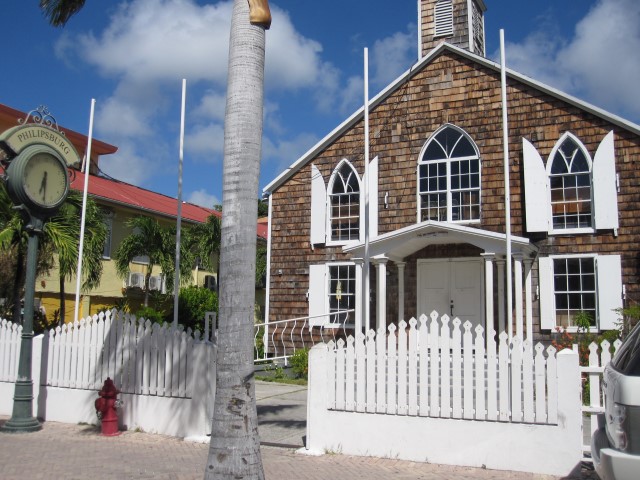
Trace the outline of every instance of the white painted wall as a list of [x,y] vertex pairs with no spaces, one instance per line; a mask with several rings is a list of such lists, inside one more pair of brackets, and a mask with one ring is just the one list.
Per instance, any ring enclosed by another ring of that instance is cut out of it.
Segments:
[[[215,346],[205,342],[193,344],[193,383],[191,396],[183,398],[165,396],[134,394],[119,394],[123,404],[119,411],[119,427],[123,430],[139,428],[145,432],[162,434],[180,437],[201,437],[210,434],[213,404],[215,396]],[[54,421],[66,423],[85,423],[99,425],[94,403],[98,396],[98,390],[69,388],[41,385],[41,375],[45,379],[47,355],[42,356],[43,342],[43,335],[33,338],[32,369],[33,384],[41,386],[34,389],[33,414],[42,421]],[[14,381],[0,381],[0,415],[12,415],[14,390]]]

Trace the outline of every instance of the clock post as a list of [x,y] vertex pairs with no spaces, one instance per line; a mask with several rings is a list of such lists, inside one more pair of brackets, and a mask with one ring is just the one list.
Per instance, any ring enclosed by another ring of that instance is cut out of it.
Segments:
[[52,121],[46,121],[42,111],[49,113],[41,106],[33,117],[34,123],[26,124],[13,128],[0,135],[0,146],[9,160],[3,162],[5,169],[3,178],[15,209],[19,210],[25,222],[24,229],[28,234],[23,324],[17,379],[15,385],[13,409],[11,418],[3,425],[2,430],[9,432],[30,432],[40,430],[41,424],[33,414],[32,350],[35,285],[39,238],[42,234],[45,222],[56,213],[67,197],[70,187],[68,166],[78,163],[78,156],[74,147],[58,129],[54,129]]

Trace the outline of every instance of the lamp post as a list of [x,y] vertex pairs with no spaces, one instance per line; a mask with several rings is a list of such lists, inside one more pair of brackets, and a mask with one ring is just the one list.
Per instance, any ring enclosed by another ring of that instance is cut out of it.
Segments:
[[33,384],[31,375],[32,353],[34,299],[36,268],[39,238],[42,233],[43,221],[35,217],[31,217],[30,221],[25,228],[28,234],[28,239],[24,306],[23,326],[21,340],[21,345],[18,369],[18,375],[15,385],[13,409],[11,418],[3,425],[2,430],[9,432],[30,432],[40,430],[42,425],[33,415]]

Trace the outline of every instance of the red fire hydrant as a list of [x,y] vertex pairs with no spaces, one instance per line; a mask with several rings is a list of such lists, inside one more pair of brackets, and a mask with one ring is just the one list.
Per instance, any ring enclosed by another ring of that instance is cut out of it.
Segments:
[[117,408],[122,404],[117,398],[117,396],[120,392],[115,386],[113,381],[108,377],[99,393],[98,391],[99,398],[95,400],[95,408],[102,425],[102,435],[107,436],[116,436],[120,434],[118,427],[118,419]]

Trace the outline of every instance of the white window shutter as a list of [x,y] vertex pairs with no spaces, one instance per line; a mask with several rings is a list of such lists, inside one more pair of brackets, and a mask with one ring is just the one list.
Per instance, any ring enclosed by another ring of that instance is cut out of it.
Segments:
[[597,257],[596,261],[598,289],[598,325],[601,330],[608,330],[617,328],[616,324],[619,320],[619,316],[614,310],[622,307],[622,280],[621,259],[621,255],[602,255]]
[[326,210],[327,194],[324,180],[318,168],[312,164],[311,167],[311,199],[310,238],[311,245],[318,244],[324,244],[326,241]]
[[614,133],[611,130],[605,137],[600,144],[595,155],[592,172],[595,229],[616,229],[619,227],[616,177],[615,166]]
[[374,238],[378,236],[379,195],[378,186],[378,169],[379,161],[377,155],[370,163],[368,171],[369,177],[368,182],[369,204],[369,237]]
[[555,314],[554,281],[553,283],[553,260],[548,257],[538,257],[539,279],[539,291],[540,313],[540,321],[541,329],[548,330],[552,330],[556,327]]
[[545,232],[549,231],[549,213],[550,213],[548,189],[548,179],[545,167],[542,158],[534,146],[527,140],[523,137],[523,151],[525,199],[526,223],[526,228],[527,232]]
[[326,313],[327,291],[327,284],[326,275],[327,269],[324,263],[319,265],[309,265],[309,289],[308,293],[309,315],[310,318],[309,323],[311,327],[324,325],[328,321],[328,317],[317,317],[317,315],[322,315]]

